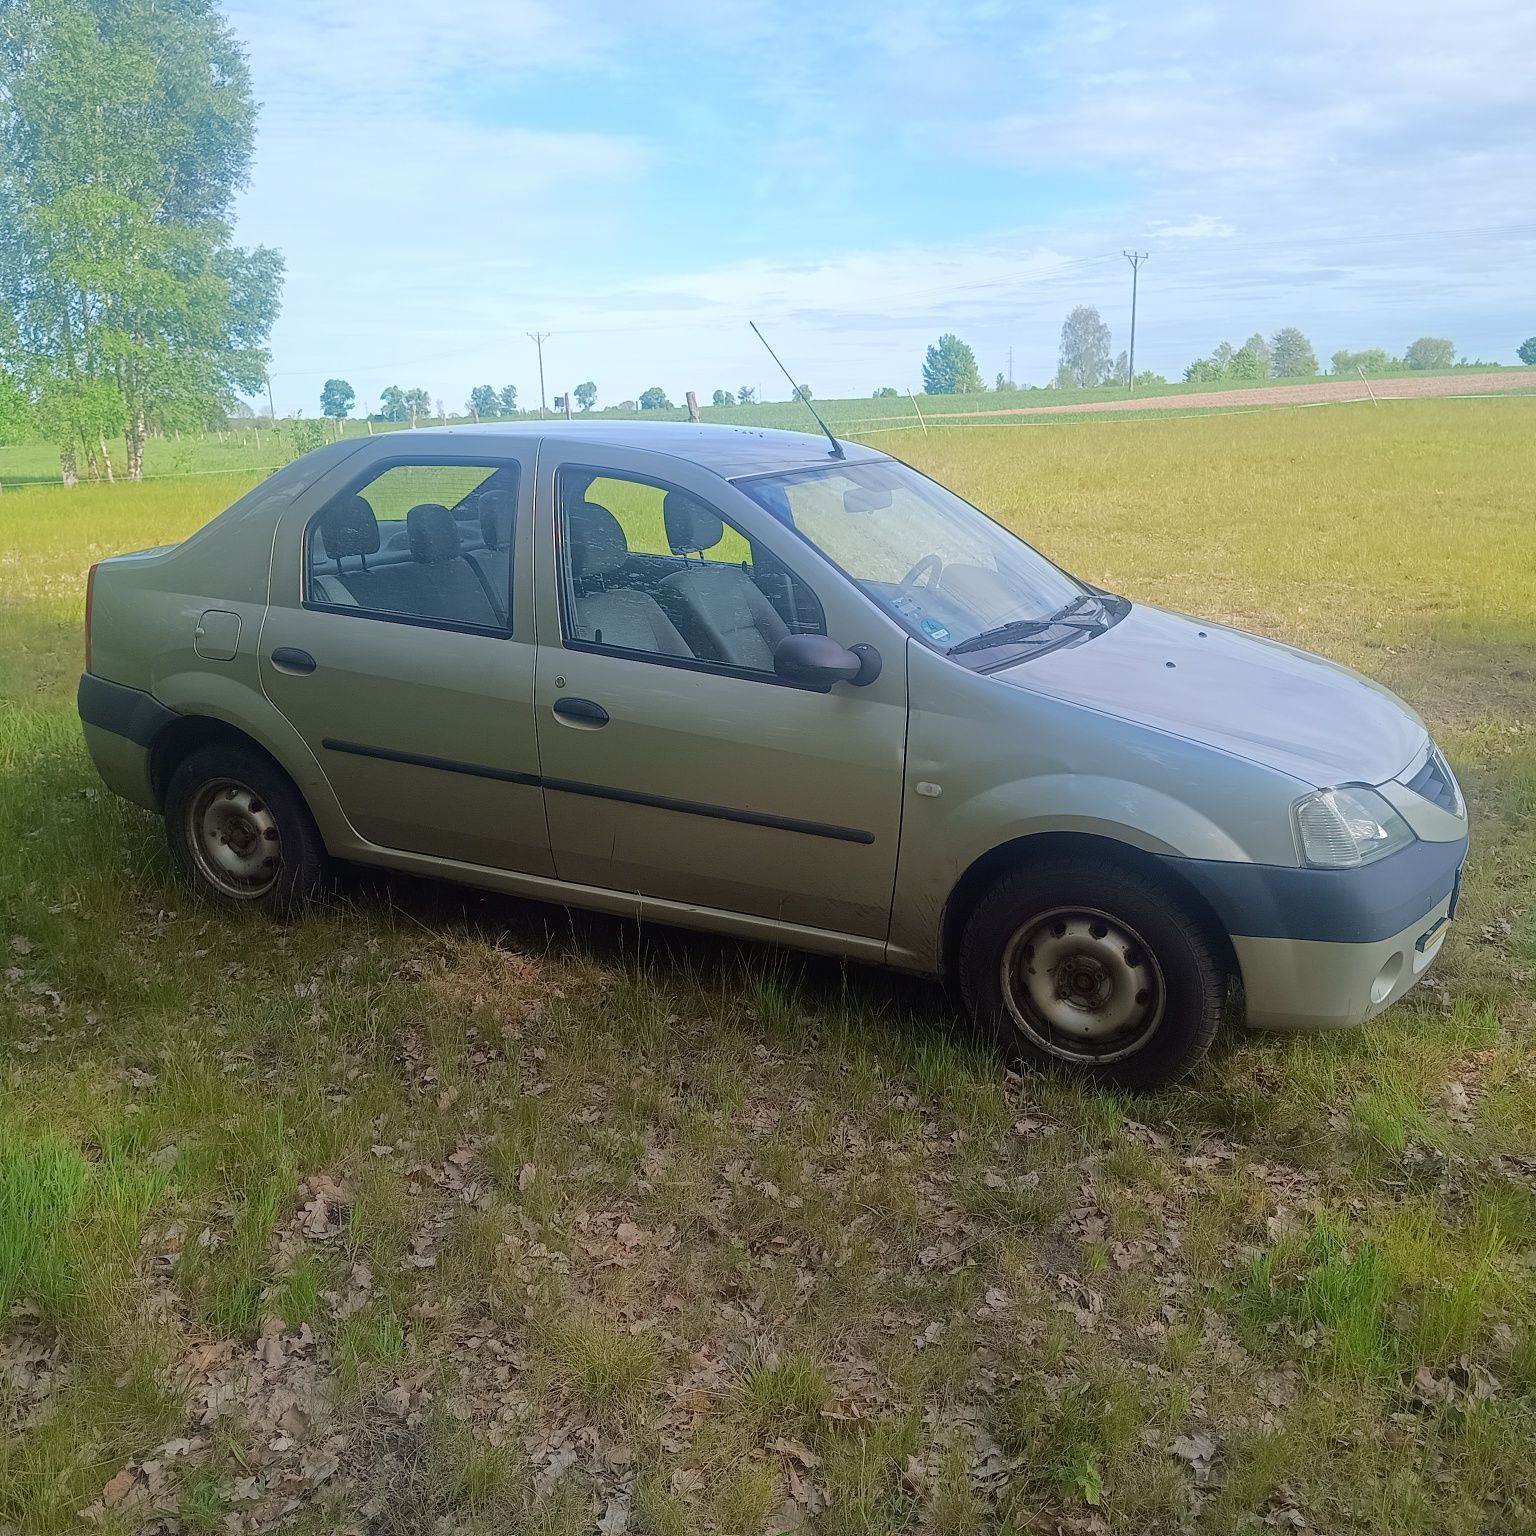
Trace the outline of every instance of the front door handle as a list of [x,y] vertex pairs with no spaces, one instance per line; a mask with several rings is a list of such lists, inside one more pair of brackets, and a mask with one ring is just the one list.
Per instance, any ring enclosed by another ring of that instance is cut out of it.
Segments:
[[598,703],[579,697],[562,697],[553,704],[553,711],[556,716],[567,722],[591,728],[601,727],[609,722],[609,713]]
[[281,670],[293,673],[306,675],[314,672],[317,667],[316,659],[308,652],[297,647],[279,646],[271,652],[271,662]]

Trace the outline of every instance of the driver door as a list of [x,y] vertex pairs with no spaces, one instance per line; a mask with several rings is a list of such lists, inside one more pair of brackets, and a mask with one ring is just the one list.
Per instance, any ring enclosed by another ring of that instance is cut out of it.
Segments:
[[[900,828],[906,725],[906,636],[745,498],[717,479],[676,459],[610,448],[596,464],[591,450],[550,437],[540,449],[537,494],[538,655],[535,709],[552,851],[560,879],[882,941],[888,929]],[[771,643],[792,627],[879,646],[884,668],[873,684],[820,691],[785,683],[771,671]],[[694,590],[733,591],[743,623],[730,640],[690,609]],[[667,514],[668,498],[682,494],[704,507],[703,524],[717,518],[718,541],[704,549]]]

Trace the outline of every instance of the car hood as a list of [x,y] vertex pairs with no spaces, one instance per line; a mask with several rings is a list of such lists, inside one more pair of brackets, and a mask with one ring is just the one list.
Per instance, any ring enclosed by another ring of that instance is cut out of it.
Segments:
[[1420,718],[1395,695],[1347,667],[1278,642],[1151,607],[1136,605],[1116,625],[1086,640],[993,673],[1001,681],[1162,730],[1274,768],[1319,788],[1347,782],[1380,783],[1401,773],[1425,745],[1426,731]]

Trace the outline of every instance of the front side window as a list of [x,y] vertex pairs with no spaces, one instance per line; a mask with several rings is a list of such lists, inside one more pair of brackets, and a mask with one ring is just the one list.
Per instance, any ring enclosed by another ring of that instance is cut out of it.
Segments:
[[326,504],[308,531],[306,600],[313,605],[404,621],[503,631],[510,627],[511,564],[518,488],[517,464],[405,463],[392,465]]
[[1041,623],[1085,598],[1085,588],[1007,530],[945,488],[896,460],[821,467],[740,481],[738,487],[828,557],[897,620],[936,649],[948,652],[1011,626]]
[[706,501],[680,488],[640,478],[567,467],[557,475],[563,624],[567,644],[773,676],[775,647],[791,633],[826,633],[819,602],[804,583]]

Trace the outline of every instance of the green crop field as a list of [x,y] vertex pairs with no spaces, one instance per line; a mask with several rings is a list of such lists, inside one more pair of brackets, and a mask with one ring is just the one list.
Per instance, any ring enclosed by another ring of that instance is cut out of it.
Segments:
[[95,557],[183,536],[252,482],[248,461],[182,465],[247,473],[75,490],[5,488],[0,520],[0,1531],[619,1532],[1325,1532],[1399,1536],[1536,1530],[1536,525],[1530,498],[1536,398],[1070,424],[1050,432],[962,426],[873,439],[948,481],[1094,583],[1329,652],[1399,690],[1424,714],[1464,780],[1476,823],[1463,911],[1432,980],[1356,1035],[1291,1039],[1228,1034],[1189,1085],[1136,1102],[1009,1075],[961,1029],[940,991],[873,972],[401,879],[349,878],[336,900],[286,928],[200,906],[172,876],[155,819],[105,794],[84,755],[73,710],[85,570]]

